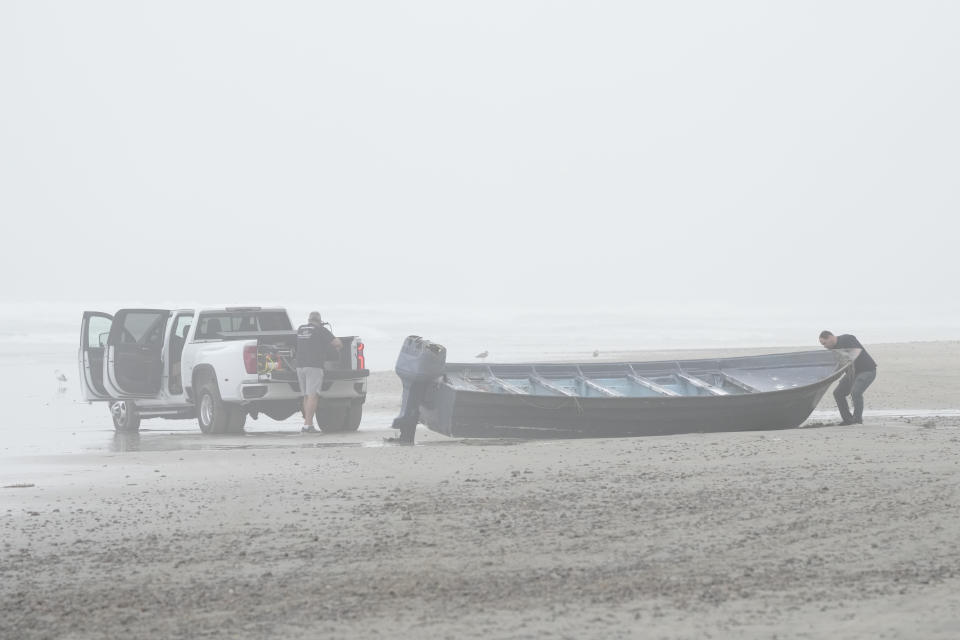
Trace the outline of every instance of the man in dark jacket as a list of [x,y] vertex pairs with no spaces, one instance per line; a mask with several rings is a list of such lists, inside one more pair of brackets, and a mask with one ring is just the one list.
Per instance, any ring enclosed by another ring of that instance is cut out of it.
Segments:
[[[841,380],[834,392],[834,396],[838,406],[842,420],[841,425],[862,424],[863,420],[864,400],[863,396],[866,389],[872,384],[876,377],[877,364],[855,336],[848,334],[836,336],[831,332],[825,330],[819,335],[820,344],[829,349],[856,349],[850,354],[855,357],[853,368]],[[847,394],[852,397],[854,409],[852,415],[846,399]]]
[[332,334],[323,324],[319,312],[313,311],[309,315],[307,324],[302,325],[298,328],[297,337],[296,359],[298,380],[303,398],[304,432],[316,432],[313,424],[318,402],[318,395],[322,389],[324,373],[323,365],[326,360],[331,359],[330,349],[339,350],[342,346],[341,341]]

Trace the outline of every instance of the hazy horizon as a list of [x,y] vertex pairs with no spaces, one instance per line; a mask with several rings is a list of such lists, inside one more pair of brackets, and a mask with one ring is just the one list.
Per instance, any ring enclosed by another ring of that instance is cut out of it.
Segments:
[[[562,309],[503,307],[481,310],[440,305],[394,305],[381,302],[364,305],[341,305],[319,307],[337,335],[358,335],[366,342],[367,363],[375,370],[392,369],[403,338],[411,334],[421,335],[447,346],[450,361],[471,361],[479,351],[489,351],[491,361],[507,362],[565,359],[590,359],[594,349],[599,349],[603,358],[630,352],[667,349],[776,348],[820,349],[817,338],[821,329],[854,333],[870,348],[879,343],[960,339],[960,332],[950,318],[939,321],[929,318],[873,318],[868,315],[819,313],[814,307],[801,315],[751,313],[751,309],[695,306],[670,308]],[[0,305],[0,349],[9,354],[57,354],[63,367],[75,358],[83,306],[58,303],[29,304],[32,314],[15,305]],[[113,312],[122,307],[139,306],[200,308],[206,305],[142,305],[132,301],[88,305],[86,309]],[[304,303],[280,304],[288,309],[294,326],[303,322],[313,306]]]

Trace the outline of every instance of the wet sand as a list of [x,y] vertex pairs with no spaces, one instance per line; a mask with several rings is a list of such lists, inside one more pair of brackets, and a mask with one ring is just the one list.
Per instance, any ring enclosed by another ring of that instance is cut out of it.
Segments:
[[[399,384],[387,373],[371,380],[371,422],[349,436],[313,436],[281,431],[212,439],[217,448],[190,449],[199,436],[148,431],[113,451],[67,456],[3,459],[0,474],[0,638],[547,637],[956,638],[960,632],[960,484],[960,343],[871,346],[881,371],[868,396],[867,424],[854,427],[821,426],[827,413],[798,430],[625,439],[536,442],[454,441],[421,429],[418,447],[378,446],[389,411],[396,410]],[[954,409],[909,417],[869,410]]]

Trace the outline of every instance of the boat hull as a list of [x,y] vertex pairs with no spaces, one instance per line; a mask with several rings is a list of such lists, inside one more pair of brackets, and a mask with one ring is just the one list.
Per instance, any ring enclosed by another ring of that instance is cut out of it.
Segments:
[[737,395],[662,397],[588,397],[515,395],[465,390],[443,381],[430,393],[421,406],[420,421],[432,430],[453,437],[500,438],[563,438],[649,436],[704,432],[787,429],[797,427],[808,419],[832,383],[849,369],[841,362],[830,374],[810,384],[777,390]]

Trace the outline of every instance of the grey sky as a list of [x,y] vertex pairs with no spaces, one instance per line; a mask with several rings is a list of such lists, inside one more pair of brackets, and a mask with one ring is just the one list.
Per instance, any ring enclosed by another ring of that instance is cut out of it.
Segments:
[[[945,317],[958,310],[955,293],[960,163],[960,2],[660,2],[160,3],[0,2],[0,207],[8,232],[0,260],[3,300],[198,300],[355,302],[404,298],[424,302],[479,299],[529,305],[730,302],[777,308],[779,314],[801,305],[860,306],[902,314],[904,305]],[[406,276],[427,269],[430,288],[408,292]]]

